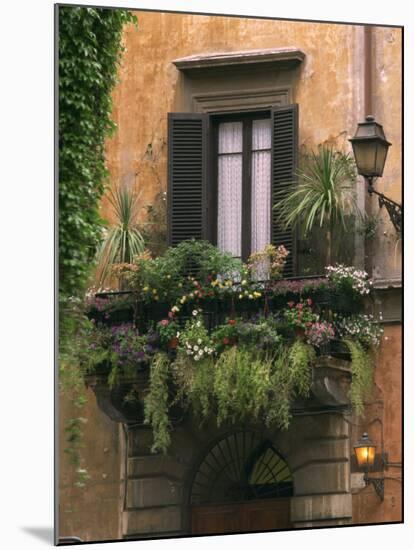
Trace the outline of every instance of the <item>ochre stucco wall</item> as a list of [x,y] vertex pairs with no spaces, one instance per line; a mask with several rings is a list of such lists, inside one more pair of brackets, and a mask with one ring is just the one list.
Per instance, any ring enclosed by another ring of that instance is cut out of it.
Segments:
[[[177,58],[197,54],[295,46],[303,51],[306,57],[299,72],[300,77],[293,90],[293,100],[300,104],[300,143],[313,146],[326,141],[334,142],[339,147],[351,148],[347,139],[353,135],[358,121],[364,119],[364,30],[363,26],[249,19],[178,14],[138,12],[139,29],[129,25],[125,32],[125,45],[127,49],[120,73],[121,82],[114,92],[114,119],[118,125],[118,131],[107,145],[107,159],[112,185],[129,183],[139,189],[143,206],[152,202],[156,193],[166,187],[166,156],[167,112],[182,109],[183,88],[179,70],[171,62]],[[372,71],[373,113],[385,129],[387,137],[393,144],[390,150],[383,178],[377,184],[379,189],[389,193],[396,200],[400,200],[401,185],[401,30],[375,26],[372,30],[373,56]],[[378,235],[372,245],[374,275],[378,278],[396,278],[400,276],[401,248],[386,212],[381,212]],[[103,216],[111,219],[110,209],[104,200],[102,210]],[[376,198],[371,198],[373,213],[378,210]]]
[[[314,146],[327,140],[349,149],[348,138],[354,134],[357,123],[365,117],[364,102],[364,28],[359,26],[141,12],[136,11],[140,28],[128,26],[124,38],[126,49],[119,77],[121,81],[114,93],[113,117],[118,126],[117,132],[107,143],[106,153],[111,185],[132,184],[140,191],[142,206],[151,203],[158,191],[166,189],[166,166],[167,112],[180,109],[183,101],[182,77],[171,60],[195,54],[267,48],[297,47],[307,55],[299,71],[299,78],[293,90],[293,100],[300,104],[300,143]],[[94,395],[90,393],[87,409],[81,413],[89,419],[85,432],[84,462],[92,477],[86,489],[71,489],[65,459],[62,454],[61,509],[61,535],[76,534],[86,540],[120,537],[119,511],[121,458],[119,426],[109,420],[97,408]],[[373,114],[384,127],[387,137],[392,143],[383,177],[377,187],[400,201],[401,178],[401,30],[376,27],[373,31]],[[376,382],[384,391],[385,442],[391,460],[399,461],[401,434],[400,423],[400,326],[387,328],[388,341],[384,342],[376,372]],[[400,487],[397,481],[386,481],[386,503],[379,504],[370,487],[353,497],[355,522],[400,520]],[[382,212],[378,234],[372,244],[374,275],[378,278],[399,278],[401,274],[399,245],[386,212]],[[102,214],[111,221],[111,213],[107,201],[102,202]],[[70,416],[67,403],[62,399],[62,420]],[[374,213],[377,209],[376,200],[372,199]]]
[[[389,325],[385,329],[381,347],[377,356],[375,378],[376,389],[373,397],[377,400],[372,405],[367,407],[366,419],[356,419],[361,428],[353,427],[352,434],[354,443],[362,434],[364,430],[368,431],[370,437],[377,445],[377,453],[381,453],[381,424],[373,420],[378,417],[383,421],[384,452],[388,454],[388,461],[394,463],[401,463],[402,459],[401,436],[402,424],[402,415],[401,406],[402,396],[401,345],[402,331],[400,325]],[[381,502],[371,485],[353,495],[353,523],[372,523],[398,521],[402,520],[402,468],[395,464],[384,470],[385,478],[395,478],[385,480],[385,495],[384,502]],[[380,475],[379,473],[372,473],[372,477]]]
[[[98,407],[92,390],[86,390],[87,404],[80,409],[73,406],[69,396],[61,394],[59,405],[59,431],[60,435],[59,456],[59,536],[79,536],[83,541],[114,539],[121,539],[120,520],[120,511],[122,507],[123,483],[122,478],[121,447],[123,441],[120,425],[110,420]],[[86,468],[90,476],[85,487],[76,487],[75,484],[78,479],[74,466],[70,464],[65,450],[67,446],[65,432],[67,419],[80,417],[86,420],[82,428],[83,433],[81,455],[82,459],[81,468]]]

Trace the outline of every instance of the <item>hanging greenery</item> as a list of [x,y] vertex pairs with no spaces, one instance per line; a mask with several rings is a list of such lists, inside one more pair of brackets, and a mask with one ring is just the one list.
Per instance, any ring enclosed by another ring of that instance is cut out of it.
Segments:
[[124,24],[136,22],[136,17],[126,10],[67,6],[59,6],[59,75],[59,128],[58,187],[59,210],[59,378],[61,390],[68,395],[79,415],[68,420],[65,430],[68,444],[66,451],[76,468],[79,486],[83,486],[88,476],[87,471],[81,467],[82,427],[85,420],[79,413],[85,402],[84,369],[73,351],[84,348],[79,342],[89,330],[88,322],[79,306],[79,298],[90,276],[97,247],[101,238],[102,224],[98,208],[107,175],[104,154],[105,139],[113,133],[116,127],[111,118],[113,88],[117,82],[117,74],[123,51],[121,42]]
[[271,354],[258,352],[254,347],[232,346],[224,351],[216,358],[206,355],[196,362],[193,355],[180,351],[172,363],[164,352],[155,355],[151,366],[149,391],[145,400],[145,421],[152,426],[154,438],[153,451],[167,452],[170,441],[169,429],[170,425],[168,413],[171,403],[168,397],[168,387],[173,379],[177,394],[177,398],[185,408],[189,407],[202,420],[214,415],[218,425],[262,418],[267,425],[274,424],[283,429],[288,429],[291,418],[290,406],[296,396],[307,397],[310,390],[311,380],[310,367],[315,359],[315,353],[312,347],[300,341],[296,341],[291,347],[280,347]]
[[350,397],[353,408],[358,416],[364,416],[364,403],[371,395],[373,386],[374,372],[373,363],[369,353],[360,342],[349,339],[344,340],[350,351],[351,355],[351,362],[352,382],[350,390]]

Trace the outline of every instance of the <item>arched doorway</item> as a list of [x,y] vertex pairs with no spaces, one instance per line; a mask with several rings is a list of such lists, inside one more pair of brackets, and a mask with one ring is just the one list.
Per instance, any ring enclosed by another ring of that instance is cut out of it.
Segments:
[[285,529],[291,527],[290,518],[290,498],[293,494],[293,478],[287,463],[274,447],[272,443],[256,432],[240,430],[232,432],[214,443],[200,462],[192,482],[190,499],[191,511],[191,533],[196,534],[262,531],[274,529]]

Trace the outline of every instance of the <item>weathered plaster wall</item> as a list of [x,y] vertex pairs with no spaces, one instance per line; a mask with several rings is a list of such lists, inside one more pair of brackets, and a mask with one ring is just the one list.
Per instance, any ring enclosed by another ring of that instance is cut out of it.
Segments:
[[[174,59],[190,55],[215,52],[295,46],[304,51],[307,57],[300,71],[300,78],[293,92],[293,99],[300,104],[300,141],[310,146],[329,140],[348,147],[346,139],[355,129],[357,121],[362,116],[361,95],[362,80],[361,51],[363,40],[363,27],[329,24],[259,20],[173,14],[138,12],[139,28],[129,27],[125,34],[126,52],[120,76],[121,82],[114,94],[114,118],[118,125],[117,134],[108,142],[107,151],[108,166],[113,184],[125,182],[137,185],[142,193],[143,204],[151,202],[160,185],[166,187],[166,152],[167,112],[182,109],[184,92],[179,70],[171,63]],[[111,216],[105,203],[103,209],[104,214]]]
[[[402,120],[401,112],[402,98],[402,63],[401,59],[402,37],[402,30],[377,27],[373,35],[373,108],[376,119],[383,124],[387,139],[393,144],[389,150],[383,176],[376,183],[377,189],[394,200],[401,203],[402,195]],[[401,278],[401,254],[402,242],[398,240],[394,229],[389,219],[384,207],[380,213],[381,221],[374,244],[373,273],[376,278],[397,279]],[[378,212],[378,204],[376,199],[372,198],[374,212]]]
[[[195,54],[296,46],[307,54],[293,92],[293,100],[300,104],[300,143],[313,146],[325,141],[334,142],[339,147],[350,148],[347,139],[353,135],[357,124],[367,114],[364,110],[364,28],[360,26],[188,15],[184,14],[150,13],[136,11],[140,29],[131,26],[126,29],[125,38],[126,51],[120,75],[121,82],[114,92],[114,117],[119,129],[107,145],[107,158],[112,184],[128,183],[139,188],[143,206],[152,202],[157,192],[166,188],[166,156],[167,112],[182,110],[185,96],[184,81],[179,70],[171,63],[174,59]],[[372,31],[372,66],[373,114],[384,127],[388,138],[392,143],[383,177],[377,184],[379,190],[384,191],[397,201],[401,199],[401,29],[374,27]],[[384,208],[380,215],[379,229],[370,251],[373,256],[373,272],[376,278],[399,278],[401,274],[401,246]],[[102,211],[105,217],[111,218],[110,209],[104,200]],[[371,201],[373,215],[378,211],[377,198],[366,199]],[[364,196],[364,183],[360,181],[360,195]]]
[[[360,424],[360,428],[353,427],[352,434],[352,444],[359,439],[364,431],[368,431],[371,439],[378,445],[377,453],[381,452],[381,424],[374,418],[380,418],[383,423],[384,450],[388,455],[388,462],[401,463],[402,459],[401,438],[402,422],[401,407],[402,396],[401,349],[401,342],[402,334],[400,325],[388,325],[385,329],[383,341],[377,357],[375,378],[376,388],[374,397],[375,401],[367,408],[366,419],[353,419]],[[394,478],[385,480],[385,496],[383,504],[379,499],[371,485],[361,490],[356,488],[353,497],[353,523],[371,523],[397,521],[402,520],[402,470],[396,464],[385,470],[385,478]],[[381,475],[373,472],[372,476]]]
[[[124,183],[134,185],[140,190],[142,206],[152,202],[157,192],[166,188],[166,156],[167,112],[179,109],[184,95],[179,72],[171,61],[177,58],[201,53],[296,46],[307,54],[292,98],[300,104],[300,142],[312,146],[327,140],[349,148],[347,140],[354,133],[357,122],[364,118],[364,44],[362,27],[341,25],[138,12],[139,28],[127,27],[125,34],[126,51],[120,75],[121,82],[114,92],[114,117],[119,129],[107,145],[107,159],[112,185]],[[61,455],[61,535],[75,534],[87,540],[118,537],[121,529],[119,512],[121,457],[119,427],[99,411],[91,394],[85,415],[90,419],[85,429],[86,446],[83,455],[92,478],[86,489],[72,489],[65,456]],[[400,201],[401,177],[401,29],[375,28],[373,32],[373,96],[374,115],[384,126],[387,137],[392,143],[383,178],[377,187]],[[390,460],[400,460],[400,327],[389,327],[376,373],[377,384],[385,390],[385,437]],[[400,519],[400,487],[397,481],[388,481],[386,487],[386,500],[384,505],[379,504],[369,487],[353,498],[354,522]],[[382,212],[380,230],[372,245],[374,273],[378,278],[398,278],[400,274],[400,250],[387,214]],[[104,200],[101,214],[111,220],[110,210]],[[62,419],[70,416],[67,402],[62,402]],[[377,203],[372,198],[374,212]],[[360,196],[366,194],[361,186]]]
[[[120,513],[123,503],[121,499],[123,490],[121,456],[121,445],[123,440],[120,433],[120,425],[110,420],[97,406],[95,396],[92,391],[87,390],[87,405],[81,409],[75,408],[68,397],[60,396],[59,429],[60,437],[59,460],[60,479],[59,488],[59,536],[79,536],[83,541],[114,539],[121,538]],[[67,444],[64,430],[68,419],[83,416],[86,421],[83,428],[82,468],[86,468],[91,477],[83,488],[75,487],[77,477],[65,451]]]

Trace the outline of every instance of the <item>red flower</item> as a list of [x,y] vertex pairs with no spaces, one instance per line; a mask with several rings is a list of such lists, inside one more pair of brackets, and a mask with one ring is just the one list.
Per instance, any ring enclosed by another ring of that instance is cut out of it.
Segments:
[[224,338],[223,339],[223,343],[224,345],[228,345],[230,342],[230,340],[226,337]]
[[234,326],[236,324],[236,320],[232,319],[231,318],[228,322],[229,325]]

